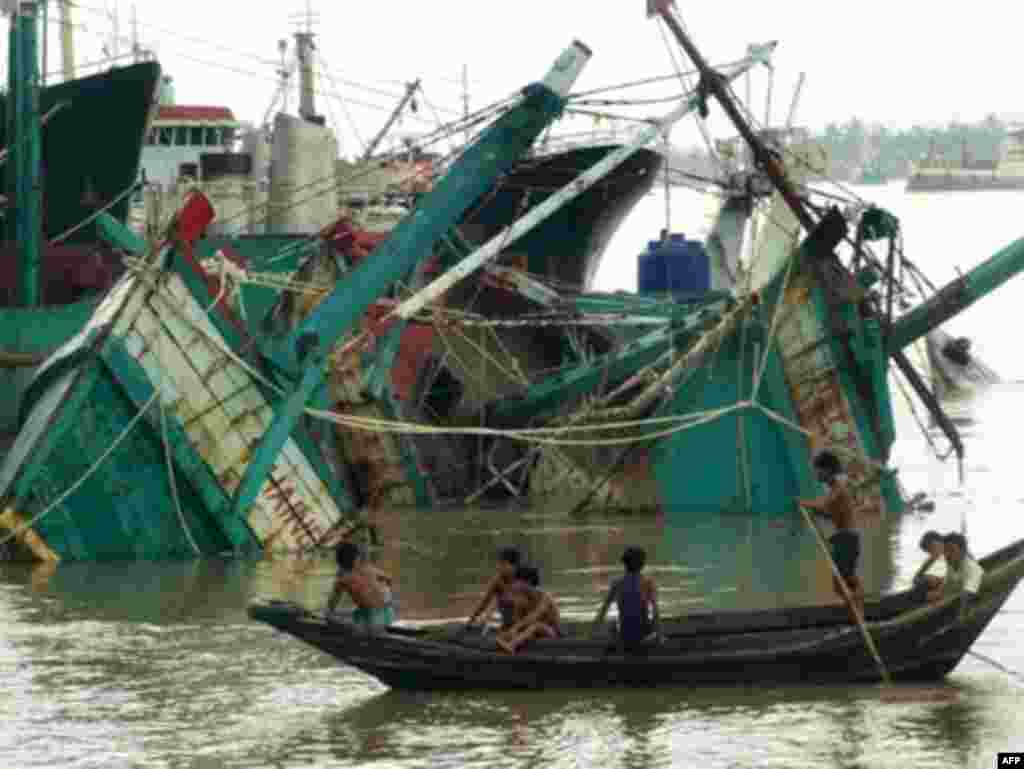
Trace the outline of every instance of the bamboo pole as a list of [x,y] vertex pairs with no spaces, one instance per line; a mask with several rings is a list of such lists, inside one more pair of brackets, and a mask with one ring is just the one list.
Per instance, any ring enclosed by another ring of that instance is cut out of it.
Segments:
[[807,523],[813,532],[818,543],[824,553],[851,612],[855,618],[864,640],[865,645],[877,664],[883,680],[887,685],[892,683],[890,676],[867,628],[863,617],[855,605],[843,578],[837,568],[825,541],[818,527],[811,517],[808,511],[804,506],[800,505],[801,510]]
[[0,368],[13,368],[32,367],[40,365],[47,359],[48,355],[44,353],[29,353],[0,350]]

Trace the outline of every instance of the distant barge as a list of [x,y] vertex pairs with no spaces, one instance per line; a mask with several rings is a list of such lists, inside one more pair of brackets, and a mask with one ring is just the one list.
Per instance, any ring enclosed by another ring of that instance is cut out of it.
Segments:
[[1024,127],[1009,131],[1000,160],[981,160],[971,158],[965,143],[961,159],[957,161],[941,158],[936,155],[933,145],[926,158],[919,162],[911,164],[911,171],[906,188],[907,192],[997,189],[1024,189]]

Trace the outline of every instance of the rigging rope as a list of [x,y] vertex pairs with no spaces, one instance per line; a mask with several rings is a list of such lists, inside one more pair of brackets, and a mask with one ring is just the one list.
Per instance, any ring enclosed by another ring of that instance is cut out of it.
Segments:
[[78,231],[115,206],[139,187],[139,182],[133,182],[120,193],[110,202],[101,208],[95,211],[77,224],[71,227],[52,239],[48,241],[47,245],[52,246],[59,244]]
[[[479,427],[446,428],[423,424],[356,416],[309,408],[304,411],[311,416],[367,432],[419,434],[465,434],[503,437],[546,444],[565,445],[619,445],[666,436],[683,429],[713,420],[750,403],[741,403],[722,408],[671,416],[587,425],[571,425],[513,430]],[[656,426],[663,424],[671,426],[658,432],[618,439],[563,440],[553,437],[574,432],[597,432]],[[281,395],[286,394],[235,353],[221,340],[208,332],[189,318],[181,318],[250,374]],[[134,271],[160,274],[160,270],[139,260],[131,260],[129,267]],[[176,307],[174,300],[158,290],[155,295],[172,308]],[[217,303],[215,299],[204,311],[208,314]]]
[[[662,438],[718,419],[739,409],[756,408],[772,419],[808,437],[814,435],[810,431],[788,420],[754,400],[744,400],[722,408],[670,416],[593,424],[571,424],[552,427],[509,430],[481,427],[467,427],[451,428],[342,414],[330,411],[306,408],[307,415],[354,429],[370,432],[415,434],[454,434],[492,436],[547,445],[592,446],[626,445]],[[596,439],[572,439],[558,437],[575,432],[585,433],[648,428],[661,424],[670,425],[664,429],[622,438]],[[823,444],[840,454],[860,461],[882,472],[889,472],[885,465],[846,445],[825,440]],[[223,351],[251,374],[279,393],[284,393],[232,351],[221,340],[209,336],[203,328],[193,324],[196,330],[209,338]]]
[[757,365],[753,387],[752,399],[756,400],[764,373],[767,366],[774,339],[778,329],[778,323],[785,305],[785,297],[792,275],[798,252],[794,251],[788,259],[786,270],[780,290],[775,302],[770,325],[761,359]]
[[[661,36],[674,68],[681,83],[686,92],[692,92],[688,78],[676,58],[674,47],[669,42],[665,29],[665,25],[659,23],[657,27]],[[694,119],[705,143],[708,154],[721,172],[724,168],[714,148],[708,128],[699,109],[694,115]]]
[[[195,541],[191,531],[185,519],[177,487],[174,463],[169,440],[166,413],[166,408],[160,402],[160,412],[161,432],[170,489],[180,525],[195,555],[200,555],[201,551]],[[164,334],[160,334],[161,343],[163,342]]]
[[[777,329],[781,307],[781,298],[775,308],[769,330],[769,339],[767,344],[757,363],[755,383],[751,401],[742,401],[729,408],[728,411],[734,410],[735,408],[760,404],[754,404],[753,399],[756,399],[758,388],[766,366],[771,344]],[[356,429],[372,429],[382,431],[397,431],[395,429],[386,428],[384,424],[379,421],[374,424],[366,426],[361,426],[355,421],[349,419],[348,424]],[[504,434],[508,437],[520,439],[530,440],[531,436],[528,432],[520,431],[489,431],[485,434]],[[792,269],[794,259],[791,257],[786,269],[787,271],[783,285],[783,292],[788,283]],[[715,418],[723,413],[727,413],[727,411],[718,410],[711,412],[703,412],[702,417]],[[592,441],[584,441],[574,442],[569,445],[605,445],[600,442]],[[487,320],[489,321],[477,321],[478,325],[489,325],[492,327],[497,326],[501,321]],[[358,337],[346,343],[344,349],[352,349],[359,341]],[[302,284],[297,281],[292,281],[288,287],[294,290],[298,290],[302,288]],[[399,429],[409,430],[411,426],[399,423],[395,423],[390,426],[392,428],[397,424]],[[672,367],[659,380],[659,382],[664,382],[666,376],[671,375]],[[653,436],[649,435],[645,435],[640,439],[645,440],[650,440]],[[637,424],[643,423],[649,424],[648,420],[638,420]],[[466,325],[470,325],[475,321],[465,319]],[[692,421],[697,415],[685,415]],[[595,430],[595,426],[591,425],[583,429]],[[626,438],[624,442],[636,441],[638,439]],[[796,428],[809,435],[808,431],[796,426]],[[603,425],[602,428],[610,428],[612,425]],[[221,294],[226,289],[222,283]],[[226,275],[226,268],[222,268],[222,273]],[[773,217],[769,215],[767,220],[772,221]],[[671,434],[675,429],[666,432],[665,434]],[[313,415],[317,416],[323,416],[323,413]],[[433,428],[432,431],[437,432],[438,428]],[[562,434],[566,432],[565,428],[562,428]],[[716,340],[720,343],[723,337]],[[535,321],[530,320],[526,322],[534,323]],[[546,322],[551,322],[550,317]],[[480,430],[485,428],[475,428]],[[605,417],[611,416],[606,414]],[[679,429],[685,429],[685,424],[684,427]]]
[[[174,466],[174,460],[169,440],[166,405],[160,400],[158,404],[159,409],[160,429],[171,493],[181,528],[195,555],[201,555],[201,551],[197,544],[187,523],[179,495]],[[161,352],[160,357],[166,361],[167,357],[164,349],[169,331],[161,320],[156,332],[158,345]],[[150,287],[154,290],[159,290],[159,287]],[[155,390],[159,393],[159,386]]]
[[[333,422],[349,429],[380,433],[427,434],[457,434],[500,437],[551,447],[560,445],[590,447],[620,445],[634,445],[669,436],[680,431],[705,424],[742,409],[757,408],[771,418],[807,436],[812,436],[811,432],[768,409],[753,399],[739,401],[727,407],[665,417],[610,421],[617,410],[611,409],[601,414],[607,421],[596,424],[565,424],[552,427],[510,430],[482,427],[444,427],[350,415],[316,409],[306,409],[307,415]],[[282,392],[245,361],[231,351],[221,339],[210,338],[216,346],[254,376],[278,392]],[[713,342],[722,342],[721,326],[731,318],[736,318],[748,307],[744,304],[718,323],[717,327],[703,336],[701,340],[705,349]],[[844,445],[829,443],[841,455],[851,456],[882,471],[887,469],[861,452]],[[131,260],[131,269],[152,274],[161,272],[140,260]],[[600,438],[595,436],[603,432],[623,430],[637,431],[634,435]],[[778,306],[770,328],[769,345],[778,331]],[[654,381],[660,383],[672,378],[672,371],[679,365],[678,361]],[[789,279],[795,259],[791,254],[785,281]],[[763,373],[766,358],[762,356],[757,370]],[[567,437],[576,432],[590,437],[576,439]],[[203,328],[193,323],[198,332],[210,337]],[[355,340],[351,340],[340,349],[351,349]],[[680,357],[685,358],[695,352],[692,347]],[[593,417],[594,413],[578,413],[577,417]],[[205,311],[209,313],[216,304],[216,299]],[[451,320],[439,325],[452,326]]]
[[935,456],[941,461],[945,461],[955,452],[955,447],[951,446],[945,453],[940,452],[932,436],[931,431],[927,429],[920,417],[914,404],[914,400],[907,391],[901,372],[894,371],[896,381],[901,393],[909,406],[912,414],[918,427],[922,434],[926,439]]
[[969,654],[988,664],[1024,684],[1024,675],[1003,665],[997,661],[972,649],[968,649]]

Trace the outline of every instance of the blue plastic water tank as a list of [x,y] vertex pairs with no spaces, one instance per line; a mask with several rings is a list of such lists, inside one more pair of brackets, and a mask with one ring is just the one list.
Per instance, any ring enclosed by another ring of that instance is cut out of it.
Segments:
[[638,293],[642,294],[661,293],[668,290],[668,281],[666,266],[661,247],[661,241],[649,241],[647,249],[638,256]]
[[683,233],[674,233],[664,240],[649,242],[646,250],[640,254],[638,261],[638,290],[639,294],[660,293],[669,293],[681,295],[691,295],[704,293],[710,289],[710,265],[703,243],[695,240],[687,240]]
[[709,261],[703,245],[700,241],[686,239],[681,235],[678,240],[669,240],[668,246],[669,250],[665,253],[666,272],[670,292],[674,294],[700,294],[710,290],[710,278]]

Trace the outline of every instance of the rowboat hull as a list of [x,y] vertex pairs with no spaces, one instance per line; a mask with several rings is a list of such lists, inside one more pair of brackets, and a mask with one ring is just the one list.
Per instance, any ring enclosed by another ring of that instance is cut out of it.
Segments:
[[[458,626],[427,630],[396,627],[375,634],[288,603],[267,602],[250,605],[249,616],[300,639],[373,676],[393,688],[422,690],[445,689],[575,688],[600,686],[715,685],[770,683],[845,683],[878,681],[881,677],[857,627],[850,625],[843,607],[805,607],[775,611],[709,613],[665,622],[665,641],[627,654],[610,638],[588,638],[586,624],[568,624],[563,639],[533,642],[515,655],[501,653],[490,638],[460,633]],[[1024,540],[985,558],[986,577],[976,603],[962,616],[955,597],[933,606],[920,605],[909,592],[894,594],[868,607],[869,629],[894,681],[938,680],[951,672],[1024,576]]]

